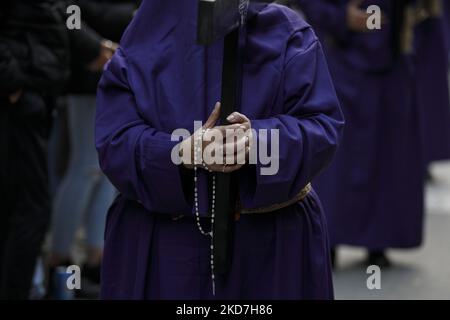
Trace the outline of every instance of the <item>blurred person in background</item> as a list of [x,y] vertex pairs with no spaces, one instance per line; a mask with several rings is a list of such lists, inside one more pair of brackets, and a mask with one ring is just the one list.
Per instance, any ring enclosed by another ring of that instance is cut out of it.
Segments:
[[[418,0],[421,5],[421,9],[416,14],[415,40],[416,78],[417,89],[416,94],[421,113],[420,115],[423,133],[422,138],[422,142],[425,165],[429,165],[432,162],[450,159],[450,101],[448,75],[448,41],[447,37],[444,4],[442,0]],[[431,173],[428,178],[432,178]]]
[[83,22],[96,34],[96,41],[86,42],[83,47],[85,55],[91,52],[100,52],[103,59],[97,60],[91,65],[85,66],[82,60],[72,59],[72,70],[67,107],[68,122],[70,143],[70,155],[69,166],[55,197],[50,254],[50,281],[48,296],[52,298],[54,289],[52,278],[56,267],[72,265],[73,261],[71,251],[77,230],[83,223],[86,236],[86,255],[84,265],[82,269],[82,289],[76,291],[78,297],[89,298],[94,298],[98,296],[100,280],[100,268],[102,256],[104,227],[106,214],[115,194],[115,189],[101,172],[94,144],[94,125],[97,84],[100,78],[103,66],[112,56],[125,29],[137,10],[140,1],[126,0],[80,0],[68,2],[80,6]]
[[98,51],[83,55],[78,49],[91,38],[87,31],[69,32],[66,26],[66,7],[63,1],[51,0],[12,0],[3,2],[0,11],[0,136],[3,153],[0,162],[0,193],[2,204],[0,230],[0,297],[6,299],[28,299],[37,257],[40,253],[42,243],[50,221],[51,203],[48,184],[47,145],[52,119],[51,115],[57,96],[62,93],[70,74],[71,52],[82,63],[88,64],[100,59]]
[[16,0],[2,3],[0,10],[0,85],[1,95],[0,118],[0,136],[3,155],[0,160],[0,179],[2,204],[0,229],[0,296],[4,299],[27,299],[37,257],[50,220],[51,207],[48,186],[46,145],[50,128],[51,112],[55,98],[61,90],[69,75],[69,41],[63,17],[56,5],[56,1],[36,1]]
[[[426,135],[424,121],[433,121],[432,118],[447,115],[436,111],[448,103],[445,94],[444,81],[441,76],[433,81],[440,81],[438,92],[430,83],[428,88],[417,90],[426,81],[430,81],[430,76],[423,75],[428,63],[423,60],[432,50],[426,47],[419,57],[414,49],[419,43],[421,47],[427,44],[422,40],[415,42],[415,28],[419,21],[420,12],[426,11],[430,18],[433,14],[429,1],[389,0],[356,1],[340,0],[297,0],[298,4],[322,37],[331,71],[347,122],[343,143],[333,164],[317,181],[316,187],[323,200],[328,220],[332,248],[341,245],[350,245],[363,247],[368,249],[367,264],[385,267],[391,265],[385,251],[389,248],[413,248],[422,245],[423,225],[425,163],[432,158],[429,146],[433,139],[446,139],[444,129],[441,133],[442,137]],[[365,9],[370,5],[378,5],[383,12],[381,29],[369,30],[366,23],[369,16]],[[431,117],[423,117],[424,108],[434,109],[437,113]],[[439,65],[439,60],[435,60],[433,70],[440,68],[446,71],[446,64]],[[426,99],[437,92],[439,96],[433,102]],[[445,154],[444,146],[440,144],[440,153]]]

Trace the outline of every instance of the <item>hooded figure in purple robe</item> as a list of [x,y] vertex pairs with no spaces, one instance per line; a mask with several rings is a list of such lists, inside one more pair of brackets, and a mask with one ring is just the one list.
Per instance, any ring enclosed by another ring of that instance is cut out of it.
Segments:
[[416,76],[417,82],[417,98],[421,113],[420,117],[421,119],[423,134],[423,151],[426,163],[450,159],[450,100],[448,74],[448,42],[450,39],[446,29],[446,12],[444,8],[449,6],[448,1],[432,0],[428,0],[430,4],[437,6],[421,22],[417,24],[414,35],[415,39],[415,56],[417,64]]
[[[172,141],[171,134],[175,129],[184,128],[194,133],[194,121],[206,121],[220,97],[223,53],[223,40],[204,48],[196,43],[197,0],[145,0],[125,34],[120,47],[106,69],[99,86],[96,125],[96,140],[101,167],[120,192],[108,213],[102,276],[102,299],[332,299],[333,293],[326,224],[319,199],[313,189],[302,200],[273,212],[243,215],[234,224],[231,265],[227,274],[216,278],[213,296],[210,263],[210,240],[198,231],[194,207],[192,170],[173,163],[170,154],[179,141]],[[279,169],[276,175],[261,175],[260,165],[246,165],[237,171],[240,204],[245,208],[258,208],[286,202],[293,198],[329,164],[337,148],[343,126],[343,119],[321,47],[312,29],[294,12],[282,5],[250,5],[243,65],[242,103],[235,109],[250,119],[252,129],[279,129]],[[201,203],[210,203],[211,190],[200,189],[198,197]],[[210,214],[204,205],[201,213],[203,225],[207,228]],[[257,143],[275,143],[268,137],[256,136]],[[200,179],[212,174],[202,170]]]
[[[341,146],[332,165],[317,180],[315,187],[323,202],[330,231],[330,239],[332,247],[340,245],[360,246],[368,249],[368,263],[387,267],[390,263],[383,251],[390,248],[413,248],[421,245],[423,233],[423,192],[425,161],[422,111],[417,90],[417,68],[412,39],[404,34],[407,7],[413,5],[413,1],[403,0],[373,0],[369,1],[327,0],[299,0],[299,4],[323,39],[326,55],[346,120],[346,128]],[[377,4],[385,17],[381,29],[369,31],[366,24],[366,7]],[[360,19],[350,19],[350,10],[356,11]],[[414,32],[412,27],[408,33]]]

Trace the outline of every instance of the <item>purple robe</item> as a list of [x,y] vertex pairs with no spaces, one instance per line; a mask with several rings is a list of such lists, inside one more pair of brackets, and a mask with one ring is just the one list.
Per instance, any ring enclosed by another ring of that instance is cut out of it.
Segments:
[[417,69],[416,73],[417,85],[417,97],[421,112],[420,116],[421,120],[423,133],[422,137],[423,141],[423,150],[426,163],[436,161],[450,159],[450,103],[448,73],[448,51],[444,20],[442,16],[428,19],[417,26],[416,31],[416,53]]
[[[216,280],[216,295],[212,297],[210,267],[210,240],[200,234],[196,226],[192,202],[180,167],[172,163],[170,154],[177,142],[170,142],[173,129],[186,128],[192,132],[195,120],[205,121],[220,97],[223,50],[223,40],[207,48],[195,45],[196,25],[196,0],[146,0],[121,41],[121,47],[107,66],[99,86],[96,125],[96,141],[102,169],[121,193],[108,213],[102,277],[102,298],[110,299],[331,299],[333,294],[326,224],[319,199],[313,190],[302,202],[270,214],[244,215],[236,222],[231,266],[229,274]],[[330,162],[336,150],[343,126],[343,119],[321,47],[312,29],[291,10],[277,5],[251,7],[255,16],[248,22],[243,72],[242,105],[237,109],[250,118],[254,129],[280,129],[280,171],[274,176],[262,176],[259,165],[243,167],[238,174],[239,196],[243,207],[254,208],[284,202],[294,197]],[[208,190],[204,187],[199,194],[204,203],[208,204]],[[182,219],[174,221],[172,215],[186,215]]]
[[[391,25],[385,25],[381,30],[368,33],[355,33],[348,30],[344,13],[349,1],[301,0],[300,4],[314,27],[321,32],[330,69],[346,120],[346,127],[342,143],[332,164],[317,180],[315,187],[322,200],[326,214],[330,232],[330,241],[332,246],[344,244],[364,247],[373,250],[383,250],[389,248],[407,248],[419,246],[422,242],[423,220],[423,208],[424,156],[422,147],[421,112],[417,99],[414,57],[410,55],[394,56],[391,44]],[[388,17],[392,11],[390,0],[363,1],[362,8],[377,3]]]

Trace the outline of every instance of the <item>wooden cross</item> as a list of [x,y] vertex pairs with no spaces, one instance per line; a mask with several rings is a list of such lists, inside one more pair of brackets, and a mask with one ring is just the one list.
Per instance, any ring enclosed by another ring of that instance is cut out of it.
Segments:
[[[197,36],[199,44],[207,46],[217,40],[224,39],[224,52],[222,78],[221,111],[221,124],[228,124],[227,118],[240,103],[241,71],[241,65],[239,47],[240,26],[245,23],[247,9],[250,1],[246,0],[199,0]],[[237,186],[234,174],[217,173],[216,182],[215,217],[214,230],[214,272],[218,275],[226,275],[231,261],[231,243],[233,239],[233,228],[235,216],[237,193]],[[272,2],[261,0],[253,0],[250,2]]]

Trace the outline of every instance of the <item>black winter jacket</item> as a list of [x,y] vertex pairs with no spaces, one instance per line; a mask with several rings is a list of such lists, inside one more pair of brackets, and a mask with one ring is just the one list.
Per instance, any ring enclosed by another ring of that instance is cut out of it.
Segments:
[[97,57],[100,49],[100,37],[88,27],[83,25],[82,30],[70,31],[66,25],[68,2],[60,0],[5,0],[0,9],[0,96],[6,96],[21,89],[25,91],[32,91],[44,94],[59,94],[67,84],[70,74],[71,58],[76,57],[79,62],[86,65]]
[[[73,0],[69,3],[80,6],[82,19],[85,23],[103,38],[118,43],[121,38],[123,33],[133,17],[135,12],[140,4],[141,0]],[[75,57],[72,61],[72,73],[70,89],[70,93],[79,94],[96,94],[97,86],[101,73],[89,72],[83,64],[83,60]],[[86,50],[90,49],[86,46]]]
[[8,95],[20,89],[41,92],[56,92],[61,90],[69,75],[70,54],[69,49],[70,42],[60,2],[51,0],[7,0],[0,8],[0,94]]

